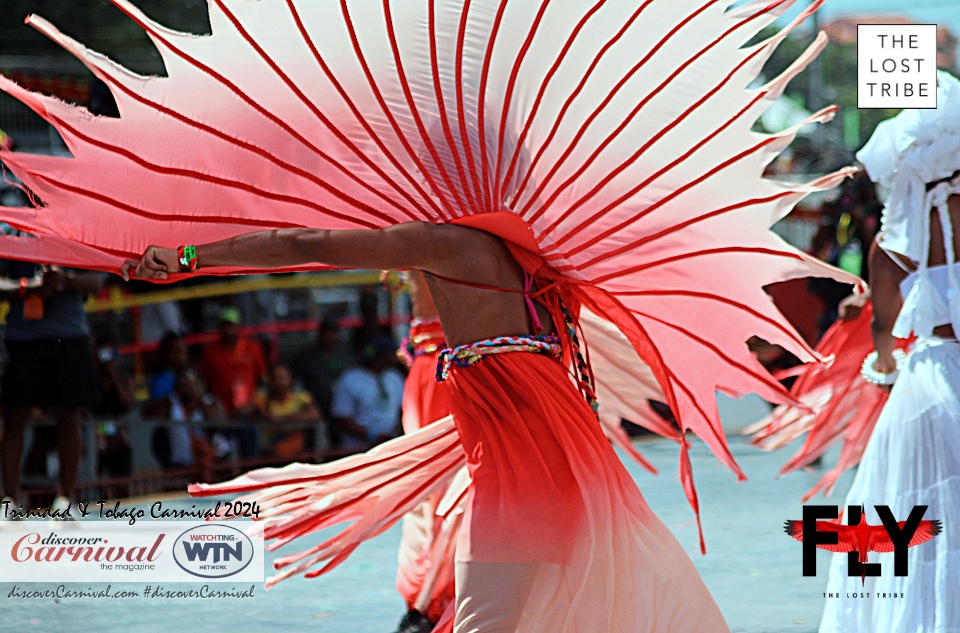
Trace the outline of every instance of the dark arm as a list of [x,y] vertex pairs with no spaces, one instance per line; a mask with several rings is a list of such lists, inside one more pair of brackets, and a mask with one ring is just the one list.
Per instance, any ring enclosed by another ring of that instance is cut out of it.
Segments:
[[73,290],[81,294],[94,294],[100,290],[103,281],[104,275],[100,273],[84,271],[76,271],[65,269],[53,268],[43,273],[42,286],[38,292],[45,297],[50,297],[64,290]]
[[870,283],[874,313],[871,329],[875,348],[878,353],[878,359],[874,367],[880,372],[888,373],[896,370],[896,363],[892,353],[895,347],[895,339],[891,333],[902,303],[899,285],[907,274],[874,240],[869,253]]
[[340,430],[344,434],[349,435],[363,442],[369,442],[370,440],[368,430],[364,427],[360,425],[350,418],[340,417],[338,418],[334,418],[332,421]]
[[119,374],[115,368],[111,366],[110,373],[116,389],[118,400],[125,411],[131,411],[136,405],[136,385],[133,377],[123,374]]
[[[437,225],[425,222],[410,222],[376,230],[351,230],[335,231],[312,229],[285,229],[252,233],[212,243],[196,246],[199,267],[281,268],[318,263],[345,268],[382,270],[416,268],[444,274],[457,274],[451,266],[463,256],[464,228],[448,225]],[[150,246],[139,261],[127,261],[120,270],[126,280],[131,276],[147,278],[166,278],[167,273],[179,271],[179,264],[174,249]]]

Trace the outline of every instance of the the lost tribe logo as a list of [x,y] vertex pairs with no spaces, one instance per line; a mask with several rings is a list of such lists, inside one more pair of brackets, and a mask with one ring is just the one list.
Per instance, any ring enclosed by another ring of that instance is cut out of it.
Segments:
[[[942,532],[940,520],[922,520],[928,506],[922,505],[913,507],[906,521],[897,521],[888,506],[874,506],[881,520],[882,525],[869,525],[864,518],[864,509],[860,506],[848,506],[848,525],[841,524],[837,506],[808,505],[803,507],[803,520],[786,520],[785,533],[803,543],[803,576],[816,576],[816,548],[842,553],[848,553],[848,577],[860,576],[864,585],[866,576],[878,576],[882,573],[880,563],[867,563],[868,552],[894,552],[894,576],[908,576],[908,549],[926,542]],[[833,521],[817,520],[829,518]]]
[[193,575],[206,578],[221,578],[233,575],[245,569],[253,559],[254,550],[253,544],[248,536],[234,527],[218,524],[196,526],[184,532],[176,539],[174,547],[174,559],[183,570]]

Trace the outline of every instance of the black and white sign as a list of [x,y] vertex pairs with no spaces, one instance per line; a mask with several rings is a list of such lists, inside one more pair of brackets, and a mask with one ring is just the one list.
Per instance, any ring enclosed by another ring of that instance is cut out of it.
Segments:
[[882,25],[858,24],[858,108],[936,108],[936,34],[937,28],[936,24],[913,25]]

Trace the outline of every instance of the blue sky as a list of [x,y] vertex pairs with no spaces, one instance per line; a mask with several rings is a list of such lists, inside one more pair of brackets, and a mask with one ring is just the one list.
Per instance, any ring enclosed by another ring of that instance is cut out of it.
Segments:
[[[827,0],[820,12],[821,21],[844,15],[866,13],[894,13],[905,14],[919,22],[936,24],[949,27],[955,35],[960,36],[960,0]],[[784,17],[793,17],[802,8],[808,5],[807,0],[798,0],[796,6]]]

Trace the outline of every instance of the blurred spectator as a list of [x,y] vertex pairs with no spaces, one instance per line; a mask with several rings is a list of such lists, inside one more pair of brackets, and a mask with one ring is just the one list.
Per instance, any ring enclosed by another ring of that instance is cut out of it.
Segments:
[[240,314],[236,308],[227,307],[220,312],[219,339],[207,346],[200,361],[199,368],[201,374],[209,386],[210,392],[222,402],[228,415],[247,404],[255,393],[266,371],[265,361],[261,347],[257,341],[239,335]]
[[174,301],[168,301],[140,306],[140,340],[144,342],[161,340],[165,333],[173,332],[182,333],[186,331],[186,325],[181,314],[180,305]]
[[339,343],[339,331],[334,320],[323,319],[319,325],[315,346],[301,354],[294,363],[295,374],[312,396],[321,413],[325,419],[330,419],[330,409],[333,385],[344,370],[345,362]]
[[56,446],[59,461],[57,494],[52,508],[63,511],[69,508],[74,492],[81,450],[80,411],[98,402],[97,385],[89,327],[83,305],[84,295],[97,292],[102,282],[102,274],[39,266],[35,264],[0,260],[0,276],[24,282],[41,275],[43,280],[38,288],[16,291],[2,293],[10,305],[4,335],[8,359],[3,376],[0,397],[4,412],[4,424],[0,447],[0,457],[4,495],[15,498],[19,495],[20,467],[26,427],[33,408],[46,409],[55,419],[57,430]]
[[[255,397],[253,403],[258,414],[268,422],[268,426],[291,421],[318,420],[320,413],[311,396],[307,391],[293,388],[293,379],[289,368],[282,364],[276,364],[271,369],[268,387],[260,391]],[[281,430],[267,428],[264,433],[264,444],[269,455],[278,458],[289,459],[309,448],[306,442],[307,434],[305,429],[295,429]]]
[[[240,313],[236,308],[228,307],[220,312],[219,339],[207,346],[200,361],[199,369],[211,392],[223,405],[227,416],[243,418],[252,410],[251,401],[266,371],[263,353],[258,341],[239,336]],[[240,456],[244,458],[254,457],[258,451],[258,436],[256,428],[246,428],[230,433],[239,442]]]
[[340,443],[343,448],[360,450],[398,436],[404,378],[395,365],[396,343],[391,337],[381,335],[373,338],[362,351],[360,365],[346,370],[334,386],[331,413],[334,424],[340,432]]
[[[254,326],[259,326],[277,323],[278,317],[283,318],[288,315],[289,308],[286,293],[273,289],[268,288],[240,294],[234,298],[243,323]],[[258,337],[261,343],[265,348],[265,356],[270,364],[277,362],[279,355],[279,333],[269,330]],[[260,279],[269,279],[270,275],[263,275]]]
[[[99,477],[126,477],[132,473],[132,453],[125,428],[119,420],[133,410],[136,404],[135,382],[132,376],[119,370],[116,350],[109,346],[102,346],[97,350],[96,361],[96,369],[99,401],[90,409],[97,421],[98,473]],[[112,498],[119,498],[127,496],[128,491],[125,486],[120,486],[106,493]]]
[[195,467],[200,481],[212,481],[210,468],[218,452],[222,452],[225,446],[215,446],[223,440],[210,441],[203,429],[195,425],[200,421],[223,419],[223,411],[217,399],[205,390],[201,377],[193,368],[187,368],[178,373],[173,391],[153,405],[153,411],[157,416],[178,424],[160,426],[153,432],[152,445],[154,456],[164,469],[171,469]]
[[389,325],[381,325],[378,313],[379,300],[376,292],[367,290],[360,293],[359,302],[361,317],[361,326],[352,329],[350,334],[351,352],[357,357],[363,356],[369,343],[379,336],[391,336],[391,331]]
[[190,365],[189,350],[182,335],[174,331],[169,331],[160,339],[159,352],[159,366],[149,382],[149,399],[151,403],[164,399],[173,392],[178,374]]
[[[824,204],[821,210],[821,225],[813,239],[812,250],[815,256],[852,274],[867,278],[866,253],[876,234],[880,207],[871,184],[858,180],[845,182],[838,197],[835,201]],[[850,286],[827,278],[811,278],[807,285],[810,292],[823,300],[825,307],[818,320],[818,339],[837,318],[838,303],[850,293]]]

